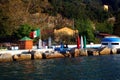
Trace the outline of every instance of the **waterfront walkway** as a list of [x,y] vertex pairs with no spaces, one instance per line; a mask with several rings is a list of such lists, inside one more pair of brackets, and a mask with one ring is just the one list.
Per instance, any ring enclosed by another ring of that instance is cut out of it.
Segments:
[[[9,53],[13,55],[18,54],[25,53],[33,50],[36,51],[42,52],[42,53],[54,51],[54,48],[60,48],[60,45],[57,45],[52,48],[46,48],[36,49],[36,48],[29,50],[0,50],[0,54]],[[97,48],[101,46],[100,44],[93,44],[91,45],[87,45],[87,48]],[[69,48],[76,48],[77,45],[68,45]]]

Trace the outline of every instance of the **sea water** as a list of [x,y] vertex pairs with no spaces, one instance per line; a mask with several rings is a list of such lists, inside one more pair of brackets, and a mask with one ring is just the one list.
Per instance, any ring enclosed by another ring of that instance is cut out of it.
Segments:
[[17,61],[5,63],[0,63],[0,80],[120,80],[120,55],[118,54],[116,55],[111,55],[95,56],[81,57],[71,58],[67,58],[49,59],[35,60],[21,61]]

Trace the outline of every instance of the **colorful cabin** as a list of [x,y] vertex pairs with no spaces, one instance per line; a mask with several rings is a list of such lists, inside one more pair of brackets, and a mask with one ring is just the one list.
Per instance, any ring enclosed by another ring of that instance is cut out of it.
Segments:
[[19,42],[19,49],[32,49],[33,45],[33,40],[28,37],[26,37],[22,38]]
[[106,37],[102,39],[101,43],[101,47],[116,48],[120,48],[120,37],[112,36],[108,37]]

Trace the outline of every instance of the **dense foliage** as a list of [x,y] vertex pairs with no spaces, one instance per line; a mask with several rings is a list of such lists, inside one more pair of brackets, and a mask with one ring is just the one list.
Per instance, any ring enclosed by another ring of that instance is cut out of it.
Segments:
[[120,10],[116,15],[116,23],[114,25],[114,34],[119,35],[120,37]]
[[89,42],[93,42],[95,37],[94,36],[94,29],[93,29],[91,20],[87,19],[88,20],[84,19],[86,20],[81,19],[83,20],[78,19],[75,21],[75,23],[76,21],[75,26],[79,32],[79,35],[86,36],[87,38],[88,43]]
[[20,39],[26,36],[29,36],[31,31],[36,30],[32,28],[35,28],[27,24],[24,24],[20,26],[14,33],[14,37]]
[[[79,30],[79,34],[81,35],[85,34],[83,35],[87,36],[87,41],[90,42],[92,41],[95,42],[95,38],[94,34],[97,30],[97,32],[101,32],[111,34],[113,34],[113,24],[115,23],[112,23],[108,22],[108,19],[114,16],[114,14],[119,8],[118,4],[119,6],[120,1],[117,1],[119,0],[112,2],[114,1],[108,0],[110,1],[94,0],[49,0],[53,6],[54,8],[52,9],[53,11],[54,12],[50,15],[56,15],[54,14],[59,13],[66,17],[70,19],[74,19],[75,24],[75,28]],[[107,4],[109,6],[109,10],[107,11],[104,10],[103,7],[104,4]]]
[[[0,0],[0,42],[13,40],[15,39],[17,40],[26,35],[28,36],[29,32],[32,30],[34,30],[35,26],[38,27],[43,27],[43,24],[46,26],[47,25],[49,24],[45,19],[45,17],[43,18],[39,16],[36,16],[39,18],[35,19],[35,17],[30,17],[35,13],[46,14],[50,16],[56,16],[59,14],[63,15],[62,16],[63,19],[64,17],[72,21],[74,20],[74,28],[79,30],[79,34],[82,35],[84,35],[83,34],[87,36],[87,41],[90,42],[95,40],[94,32],[103,32],[111,34],[113,34],[113,33],[120,36],[119,30],[120,30],[119,25],[120,27],[119,19],[120,21],[120,10],[119,12],[120,5],[120,1],[118,0]],[[50,28],[47,26],[49,28],[43,28],[43,33],[45,34],[41,36],[46,39],[47,37],[52,36],[53,38],[53,33],[50,31],[53,31],[53,28]],[[109,18],[116,16],[116,22],[114,22],[108,21]],[[103,7],[104,4],[106,4],[109,6],[109,10],[107,11],[104,10]],[[58,23],[53,26],[56,27],[58,26],[56,25],[61,25],[61,23]],[[47,24],[44,24],[45,20]],[[55,22],[57,21],[53,21],[53,25]],[[25,24],[27,23],[28,25]],[[48,32],[50,33],[47,33]]]

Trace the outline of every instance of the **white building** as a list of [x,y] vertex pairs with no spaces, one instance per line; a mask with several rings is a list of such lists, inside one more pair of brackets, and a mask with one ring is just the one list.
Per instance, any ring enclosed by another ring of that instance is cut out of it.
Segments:
[[120,37],[112,36],[108,37],[106,37],[102,39],[101,43],[101,47],[116,48],[120,48]]

